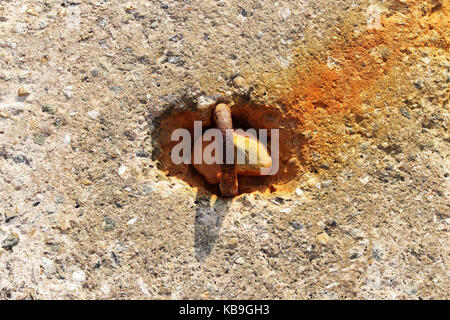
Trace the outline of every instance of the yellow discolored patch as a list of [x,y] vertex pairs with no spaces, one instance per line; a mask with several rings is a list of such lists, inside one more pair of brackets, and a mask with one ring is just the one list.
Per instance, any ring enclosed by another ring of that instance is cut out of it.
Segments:
[[[245,156],[245,160],[243,164],[237,164],[236,167],[237,174],[242,175],[260,175],[260,169],[265,168],[270,168],[272,161],[267,148],[255,138],[255,137],[238,133],[234,133],[235,158],[237,158],[237,154],[241,153]],[[201,164],[193,164],[194,168],[201,174],[204,176],[208,183],[213,184],[218,184],[220,180],[220,171],[221,169],[220,164],[209,164],[203,163]],[[203,141],[202,150],[202,154],[209,143],[214,143],[212,142],[207,142]],[[251,160],[256,159],[254,164]]]

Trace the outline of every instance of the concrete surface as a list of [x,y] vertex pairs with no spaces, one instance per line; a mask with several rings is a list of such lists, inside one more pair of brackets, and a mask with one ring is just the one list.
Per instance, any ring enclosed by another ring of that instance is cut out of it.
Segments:
[[[377,299],[449,299],[449,141],[448,127],[450,66],[449,43],[449,1],[441,0],[411,1],[407,0],[227,1],[112,1],[102,0],[54,1],[0,1],[0,299]],[[297,159],[299,174],[291,179],[295,187],[277,192],[244,194],[234,199],[221,199],[201,192],[176,177],[166,176],[152,156],[157,119],[171,106],[182,106],[186,99],[200,102],[215,93],[228,97],[245,96],[254,103],[277,106],[285,116],[290,115],[307,141]]]

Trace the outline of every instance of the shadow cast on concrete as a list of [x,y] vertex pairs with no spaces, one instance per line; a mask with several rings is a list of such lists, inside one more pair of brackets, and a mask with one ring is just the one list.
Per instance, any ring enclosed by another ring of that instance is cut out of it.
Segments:
[[194,238],[195,256],[198,261],[204,261],[210,254],[218,238],[223,220],[229,211],[231,205],[232,199],[225,199],[217,198],[213,206],[211,203],[211,195],[197,195],[196,202],[196,208],[195,227]]

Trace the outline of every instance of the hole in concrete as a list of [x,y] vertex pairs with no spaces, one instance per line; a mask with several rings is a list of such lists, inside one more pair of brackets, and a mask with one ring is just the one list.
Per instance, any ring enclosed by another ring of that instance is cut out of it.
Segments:
[[175,165],[171,159],[172,148],[180,142],[171,140],[171,135],[174,130],[180,128],[187,129],[191,134],[191,146],[194,146],[194,121],[202,121],[203,127],[203,132],[210,128],[215,127],[213,119],[213,111],[216,105],[221,102],[228,102],[231,106],[233,125],[233,129],[268,129],[268,139],[267,146],[270,154],[271,139],[270,129],[279,129],[279,170],[275,175],[263,176],[238,175],[239,194],[257,191],[264,193],[283,191],[289,191],[295,188],[297,179],[301,170],[301,151],[307,141],[299,131],[299,120],[288,112],[284,111],[282,106],[270,106],[254,103],[244,98],[236,98],[235,102],[220,100],[213,104],[205,107],[199,107],[196,100],[191,100],[168,107],[164,113],[154,121],[155,129],[152,134],[153,150],[153,160],[157,161],[159,169],[167,175],[176,177],[188,183],[191,187],[220,196],[218,184],[211,184],[190,164]]

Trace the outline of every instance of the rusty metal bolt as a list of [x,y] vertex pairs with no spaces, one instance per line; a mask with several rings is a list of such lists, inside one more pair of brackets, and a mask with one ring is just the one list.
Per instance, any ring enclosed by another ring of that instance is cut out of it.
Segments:
[[[223,137],[223,163],[221,166],[221,172],[219,188],[223,197],[232,197],[238,195],[238,183],[234,155],[233,127],[230,106],[224,103],[220,103],[215,107],[214,114],[214,120]],[[233,164],[227,164],[225,160],[232,156],[233,158]],[[228,148],[227,146],[232,146]]]

